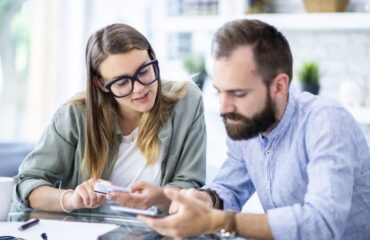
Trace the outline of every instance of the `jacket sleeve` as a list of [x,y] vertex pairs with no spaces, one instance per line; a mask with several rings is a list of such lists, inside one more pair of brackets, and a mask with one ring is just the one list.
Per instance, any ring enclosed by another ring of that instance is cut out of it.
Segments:
[[[204,185],[206,176],[206,130],[204,116],[204,109],[202,97],[200,90],[192,84],[189,84],[188,95],[177,103],[176,104],[172,118],[173,130],[170,148],[166,166],[167,177],[170,176],[169,180],[165,185],[170,186],[174,186],[182,188],[198,188]],[[172,170],[172,174],[167,173]]]
[[55,114],[52,120],[33,150],[24,160],[20,166],[18,174],[15,178],[16,185],[15,192],[17,203],[22,205],[28,207],[28,198],[30,193],[36,188],[43,185],[54,185],[58,180],[67,179],[74,171],[74,162],[76,151],[76,146],[78,141],[76,128],[78,127],[74,108],[70,106],[62,106]]

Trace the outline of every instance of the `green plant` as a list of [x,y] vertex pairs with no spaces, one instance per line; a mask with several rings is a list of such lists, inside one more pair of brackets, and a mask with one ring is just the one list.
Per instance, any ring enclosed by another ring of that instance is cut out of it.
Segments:
[[205,71],[205,66],[204,57],[200,55],[190,54],[188,54],[184,56],[182,60],[183,64],[183,66],[188,73],[191,74],[196,74]]
[[191,54],[187,54],[182,58],[182,62],[183,66],[188,73],[189,73],[196,84],[202,89],[207,73],[205,67],[205,61],[203,56],[201,55]]
[[306,61],[308,62],[304,62],[300,69],[299,68],[298,75],[300,80],[302,84],[318,84],[319,82],[319,67],[317,63],[313,61]]

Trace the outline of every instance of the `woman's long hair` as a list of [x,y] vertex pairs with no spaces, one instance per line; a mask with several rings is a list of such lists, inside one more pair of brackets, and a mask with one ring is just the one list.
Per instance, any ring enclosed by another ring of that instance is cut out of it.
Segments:
[[[114,131],[119,116],[115,100],[111,94],[103,92],[94,82],[100,76],[99,69],[100,64],[105,60],[108,55],[126,53],[133,49],[143,50],[147,50],[151,59],[155,59],[155,53],[147,39],[135,29],[130,26],[123,24],[113,24],[99,30],[90,36],[87,44],[86,53],[87,87],[85,94],[71,100],[69,103],[76,104],[82,104],[86,106],[86,131],[84,156],[81,169],[83,174],[88,178],[101,178],[105,167],[107,167],[108,159],[116,156],[118,152],[118,148],[120,143]],[[153,107],[149,112],[143,113],[138,126],[138,147],[147,160],[147,164],[152,164],[159,157],[159,140],[157,136],[161,124],[170,116],[172,108],[178,99],[185,95],[187,88],[187,84],[182,83],[174,84],[162,84],[160,77],[158,80],[158,89],[155,102]]]

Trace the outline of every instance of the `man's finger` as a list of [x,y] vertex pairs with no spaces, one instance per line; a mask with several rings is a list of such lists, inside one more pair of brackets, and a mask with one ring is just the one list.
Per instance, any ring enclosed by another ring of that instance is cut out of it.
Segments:
[[171,216],[166,217],[162,218],[154,218],[146,216],[140,215],[138,215],[137,218],[138,219],[141,221],[145,222],[147,225],[158,231],[165,231],[168,227],[170,224],[172,220]]
[[178,190],[169,188],[165,188],[164,191],[164,195],[171,200],[176,201],[183,204],[188,205],[190,205],[194,199],[192,200],[185,196],[180,192]]

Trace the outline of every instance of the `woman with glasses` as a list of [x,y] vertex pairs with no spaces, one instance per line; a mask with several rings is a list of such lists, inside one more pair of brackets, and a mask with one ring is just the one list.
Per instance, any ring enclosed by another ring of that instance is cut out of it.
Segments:
[[[134,28],[124,24],[113,24],[95,32],[89,39],[86,50],[87,88],[85,93],[69,101],[58,110],[34,150],[23,162],[16,177],[16,194],[20,204],[28,207],[54,211],[70,211],[81,208],[97,208],[109,199],[126,206],[143,209],[154,206],[166,211],[170,203],[163,193],[163,186],[179,189],[188,188],[197,188],[203,185],[205,180],[205,167],[206,135],[201,94],[195,85],[182,82],[161,82],[160,71],[154,51],[146,38]],[[123,187],[129,187],[130,192],[109,192],[106,196],[93,191],[97,181],[107,181],[111,184]]]

